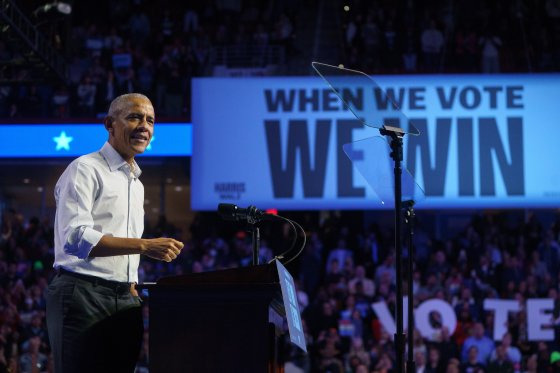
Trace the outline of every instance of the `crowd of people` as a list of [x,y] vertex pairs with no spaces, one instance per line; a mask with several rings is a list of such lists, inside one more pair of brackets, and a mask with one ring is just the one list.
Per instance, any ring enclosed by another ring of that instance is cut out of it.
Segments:
[[[413,283],[415,307],[427,299],[440,299],[454,307],[458,324],[454,331],[449,331],[435,315],[432,321],[439,329],[436,337],[424,338],[415,330],[413,351],[417,368],[424,372],[538,372],[555,371],[558,367],[550,355],[559,348],[557,342],[532,342],[527,339],[527,309],[509,316],[507,327],[508,332],[499,343],[493,340],[494,313],[483,310],[483,300],[490,298],[516,299],[524,306],[526,298],[549,298],[554,300],[555,308],[548,325],[555,328],[555,341],[558,341],[560,308],[558,272],[560,219],[551,227],[542,227],[534,216],[524,223],[513,226],[506,223],[505,214],[501,216],[484,215],[473,217],[472,222],[457,236],[440,242],[422,235],[417,239]],[[370,305],[374,302],[385,301],[391,311],[395,309],[396,293],[395,259],[390,235],[383,235],[375,227],[355,236],[345,234],[344,224],[340,221],[332,227],[340,226],[338,241],[325,241],[320,234],[310,242],[301,261],[302,299],[310,299],[303,303],[303,311],[313,348],[308,363],[325,371],[338,372],[352,372],[389,371],[395,367],[394,343]],[[319,284],[312,273],[306,274],[314,264],[325,269],[325,275]]]
[[[58,27],[70,31],[66,40],[66,31],[56,34],[58,52],[68,57],[69,85],[34,83],[0,85],[0,118],[93,117],[105,111],[108,103],[122,93],[141,92],[152,98],[160,116],[190,118],[190,83],[193,76],[212,75],[213,59],[222,47],[233,47],[229,61],[256,66],[267,64],[267,48],[277,46],[285,57],[275,63],[287,63],[291,56],[302,52],[293,47],[303,23],[312,21],[298,19],[302,7],[318,7],[320,2],[309,0],[304,2],[286,1],[216,1],[190,5],[171,0],[162,5],[143,1],[123,2],[117,6],[108,2],[74,4],[72,23],[68,28]],[[420,5],[410,1],[356,1],[350,2],[347,13],[340,4],[341,17],[342,61],[346,66],[370,73],[530,72],[557,71],[560,66],[560,7],[555,0],[533,3],[519,1],[506,3],[477,1],[468,3],[435,1]],[[0,77],[26,81],[26,73],[13,64],[0,69]],[[0,41],[0,63],[17,57],[5,42]],[[247,59],[235,58],[247,54],[251,56]],[[333,40],[333,48],[337,48],[338,42]]]
[[543,72],[557,71],[560,67],[560,6],[556,0],[534,3],[520,1],[510,2],[488,2],[482,1],[466,2],[433,1],[428,3],[404,2],[381,2],[353,1],[344,20],[344,42],[347,66],[373,73],[454,73]]
[[[212,75],[212,60],[220,47],[233,46],[232,54],[249,53],[254,58],[248,60],[258,66],[268,63],[267,47],[276,46],[284,51],[290,45],[294,35],[293,17],[298,8],[297,2],[253,1],[219,1],[188,4],[178,1],[169,1],[164,5],[142,1],[114,3],[74,3],[72,24],[67,38],[57,52],[67,56],[69,84],[33,84],[27,83],[0,86],[0,118],[93,117],[105,111],[112,99],[124,93],[139,92],[152,98],[160,116],[180,118],[190,117],[190,83],[193,76]],[[0,70],[0,77],[24,80],[28,78],[22,69],[11,66]],[[0,41],[0,62],[13,59],[17,51],[10,50],[5,42]],[[58,32],[61,38],[66,32]]]
[[[560,369],[560,287],[560,214],[551,226],[543,226],[534,215],[516,224],[509,222],[506,213],[475,215],[456,237],[439,240],[420,230],[415,238],[414,301],[416,305],[428,299],[439,299],[448,302],[456,312],[457,324],[455,330],[448,330],[434,313],[432,322],[439,331],[437,337],[427,338],[415,330],[413,352],[418,372],[552,372]],[[350,218],[333,212],[321,221],[298,216],[306,230],[308,242],[302,255],[288,267],[296,280],[298,298],[307,340],[308,355],[286,342],[286,372],[389,372],[396,366],[393,340],[372,308],[373,303],[384,301],[390,310],[394,310],[396,294],[395,256],[391,231],[374,224],[364,229]],[[0,372],[52,372],[48,337],[45,324],[45,291],[53,274],[53,226],[48,219],[26,218],[16,211],[8,210],[2,212],[0,248]],[[188,232],[181,231],[162,218],[154,226],[146,225],[145,237],[168,236],[185,240],[185,248],[176,261],[167,263],[144,258],[140,267],[139,282],[152,282],[161,277],[250,265],[252,257],[251,236],[237,226],[223,228],[212,213],[198,213]],[[510,313],[507,323],[507,332],[499,342],[492,339],[493,313],[483,310],[483,300],[489,298],[514,299],[524,305],[527,298],[548,298],[554,300],[555,308],[550,317],[550,326],[556,332],[554,341],[530,341],[527,337],[527,313],[524,307],[517,313]],[[263,229],[262,261],[272,259],[292,237],[286,226]],[[146,334],[137,372],[148,372],[148,321],[149,293],[144,308]]]

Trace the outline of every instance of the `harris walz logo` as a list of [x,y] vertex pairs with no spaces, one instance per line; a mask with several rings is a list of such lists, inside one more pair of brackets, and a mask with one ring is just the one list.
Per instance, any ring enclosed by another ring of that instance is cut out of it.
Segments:
[[215,182],[214,185],[214,191],[218,196],[219,200],[239,200],[246,191],[245,184],[244,182]]

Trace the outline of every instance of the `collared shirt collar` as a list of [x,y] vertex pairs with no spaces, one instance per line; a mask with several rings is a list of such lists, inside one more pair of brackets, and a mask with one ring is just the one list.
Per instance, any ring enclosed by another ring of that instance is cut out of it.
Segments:
[[[103,156],[107,163],[111,172],[121,169],[130,170],[130,166],[122,157],[112,146],[109,142],[106,142],[100,150],[101,155]],[[133,174],[135,178],[138,178],[142,171],[134,159],[133,161]]]

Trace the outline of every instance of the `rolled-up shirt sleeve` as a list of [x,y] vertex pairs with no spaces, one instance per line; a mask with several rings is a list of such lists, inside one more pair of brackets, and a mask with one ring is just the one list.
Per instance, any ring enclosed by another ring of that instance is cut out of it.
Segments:
[[72,166],[67,169],[67,173],[57,186],[56,197],[57,195],[57,218],[59,221],[57,225],[63,231],[59,232],[64,239],[64,252],[82,259],[86,259],[91,251],[98,243],[104,234],[94,228],[94,221],[92,212],[96,196],[99,189],[99,182],[92,167],[83,163],[77,162]]

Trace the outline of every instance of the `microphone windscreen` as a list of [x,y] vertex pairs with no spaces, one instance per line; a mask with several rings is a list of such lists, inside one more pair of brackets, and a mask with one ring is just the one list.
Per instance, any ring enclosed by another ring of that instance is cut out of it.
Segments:
[[233,221],[237,220],[236,217],[236,212],[238,208],[236,205],[232,204],[220,203],[218,206],[218,213],[220,217],[226,220],[233,220]]

